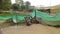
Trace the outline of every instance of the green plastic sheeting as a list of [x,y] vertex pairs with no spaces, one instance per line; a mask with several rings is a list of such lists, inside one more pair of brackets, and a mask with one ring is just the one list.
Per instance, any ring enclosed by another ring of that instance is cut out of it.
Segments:
[[[56,14],[53,16],[52,17],[49,13],[45,13],[41,11],[37,11],[36,9],[36,17],[38,17],[42,19],[43,23],[43,24],[48,25],[57,26],[55,25],[60,25],[60,14]],[[30,16],[34,17],[35,15],[35,11],[33,11]]]
[[[60,14],[55,14],[57,15],[52,16],[48,13],[45,13],[41,11],[36,10],[36,16],[42,19],[42,20],[49,21],[60,21]],[[10,16],[5,17],[1,16],[0,15],[0,20],[6,20],[12,18],[13,18],[15,21],[17,17],[17,19],[18,21],[23,20],[25,19],[23,18],[27,16],[22,16],[15,14],[14,14]],[[34,11],[29,15],[33,17],[35,16],[35,11]],[[17,15],[18,16],[16,16],[16,15]]]
[[[49,13],[45,13],[41,11],[37,11],[36,9],[36,16],[43,19],[43,20],[52,21],[60,21],[60,14],[57,14],[53,16],[52,17]],[[34,10],[31,14],[32,18],[33,17],[35,16],[35,12]]]
[[14,20],[18,19],[16,20],[19,20],[17,21],[24,20],[24,17],[26,16],[21,16],[17,15],[16,17],[16,14],[13,15],[5,17],[4,16],[0,16],[0,20],[6,21],[7,20],[11,18]]
[[16,15],[18,16],[14,15],[12,16],[13,20],[17,20],[15,19],[19,20],[17,21],[24,20],[24,17],[26,16],[22,16]]
[[0,16],[0,20],[5,20],[3,21],[10,19],[8,18],[12,18],[10,16],[6,17]]
[[[44,24],[55,25],[60,25],[60,14],[56,14],[53,16],[52,17],[49,13],[45,13],[41,11],[36,10],[36,17],[41,18],[42,19]],[[20,21],[25,19],[23,18],[26,17],[26,16],[22,16],[15,14],[10,15],[12,16],[3,17],[5,16],[0,16],[0,20],[4,20],[5,21],[11,18],[14,20]],[[35,16],[35,11],[34,11],[29,15],[32,16],[33,19]],[[27,16],[27,17],[28,17],[29,16]]]

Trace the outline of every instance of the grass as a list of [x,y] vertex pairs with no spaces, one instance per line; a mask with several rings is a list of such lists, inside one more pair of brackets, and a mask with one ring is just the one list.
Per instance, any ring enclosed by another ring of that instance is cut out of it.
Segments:
[[0,16],[7,17],[7,16],[11,16],[13,14],[9,13],[4,13],[0,14]]
[[23,25],[21,26],[25,25],[25,23],[23,19],[22,21],[18,22],[17,26],[18,25]]
[[14,25],[20,26],[24,26],[25,24],[25,22],[23,20],[15,24],[13,23],[7,23],[1,24],[1,28],[3,28],[11,26],[16,26]]
[[[3,13],[1,14],[0,15],[0,16],[7,17],[8,16],[12,16],[14,13],[13,14],[9,13]],[[23,13],[19,13],[16,15],[23,16],[29,16],[29,14]],[[16,14],[16,13],[15,12],[15,14]]]

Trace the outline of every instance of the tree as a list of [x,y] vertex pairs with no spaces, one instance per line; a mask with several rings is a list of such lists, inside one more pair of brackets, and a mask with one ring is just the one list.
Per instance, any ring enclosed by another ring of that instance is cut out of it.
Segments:
[[23,10],[24,6],[24,1],[22,0],[16,0],[16,4],[19,4],[20,8],[20,10]]
[[16,4],[19,4],[20,6],[24,5],[24,4],[23,0],[16,0]]
[[30,3],[29,1],[26,1],[25,8],[28,9],[29,9]]
[[0,1],[0,9],[3,10],[9,10],[11,7],[11,1],[9,0],[4,0]]
[[16,4],[16,3],[12,5],[12,9],[15,10],[19,10],[19,4]]
[[1,9],[2,5],[1,7],[2,3],[2,0],[0,0],[0,11]]

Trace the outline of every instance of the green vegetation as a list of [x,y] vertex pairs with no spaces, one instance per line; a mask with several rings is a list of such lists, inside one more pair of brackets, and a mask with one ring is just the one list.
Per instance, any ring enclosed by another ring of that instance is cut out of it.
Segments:
[[28,11],[30,4],[30,3],[31,2],[27,1],[26,2],[25,8],[26,6],[25,10],[26,8]]
[[11,1],[9,0],[1,0],[0,3],[0,10],[9,10],[11,7]]
[[60,11],[60,5],[55,5],[57,6],[52,6],[51,9],[52,12],[56,12]]
[[11,2],[11,0],[0,0],[0,11],[3,10],[5,10],[6,11],[11,9],[16,10],[29,10],[31,8],[29,8],[31,3],[28,1],[24,2],[23,0],[16,0],[16,3],[12,5]]
[[53,6],[50,8],[56,9],[60,9],[60,5],[55,5],[57,6]]
[[16,3],[12,5],[12,9],[14,10],[18,10],[20,8],[19,4],[16,4]]
[[20,25],[25,25],[25,24],[24,20],[22,20],[16,24],[19,26]]
[[[14,13],[12,14],[8,12],[0,14],[0,16],[6,17],[11,16],[14,14]],[[24,16],[28,16],[30,15],[23,12],[22,13],[18,13],[17,15]],[[15,14],[16,14],[17,13],[15,13]]]
[[0,14],[0,16],[7,17],[13,15],[10,13],[4,13]]
[[22,13],[18,13],[17,15],[24,16],[29,16],[31,14],[27,14],[23,12]]
[[[20,10],[28,10],[30,6],[30,2],[28,1],[24,2],[23,0],[16,0],[16,3],[12,5],[12,9],[13,7],[15,11],[15,9]],[[18,5],[19,5],[19,6],[18,7]]]

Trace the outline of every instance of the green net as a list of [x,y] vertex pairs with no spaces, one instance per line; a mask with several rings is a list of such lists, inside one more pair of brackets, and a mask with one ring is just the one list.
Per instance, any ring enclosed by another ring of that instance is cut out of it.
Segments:
[[[60,14],[56,14],[53,16],[52,17],[49,13],[45,13],[41,11],[37,11],[36,9],[36,17],[41,18],[43,20],[43,24],[47,24],[55,26],[56,25],[60,25]],[[34,10],[31,14],[32,18],[33,17],[35,16],[35,12]]]
[[6,17],[0,16],[0,20],[4,20],[3,21],[7,20],[11,18],[11,16]]
[[[36,15],[37,17],[42,19],[43,21],[43,23],[47,24],[56,25],[60,25],[60,14],[56,14],[53,16],[52,17],[49,13],[45,13],[41,11],[37,11],[36,9]],[[16,20],[20,21],[25,19],[23,18],[27,16],[25,16],[14,14],[11,15],[6,17],[2,16],[0,16],[0,20],[4,20],[5,21],[11,18],[14,20]],[[33,19],[35,16],[35,11],[34,11],[29,15],[32,16]]]
[[14,15],[12,16],[13,20],[17,20],[15,19],[19,20],[17,21],[24,20],[24,18],[25,16]]
[[[60,14],[55,14],[57,15],[52,16],[48,13],[45,13],[40,11],[36,11],[36,16],[43,19],[43,20],[52,21],[60,21]],[[31,15],[33,18],[35,15],[35,11],[33,11]]]
[[[36,16],[43,19],[43,20],[50,21],[60,21],[60,14],[55,14],[57,15],[52,16],[48,13],[45,13],[41,11],[37,11],[36,9]],[[17,20],[23,20],[25,19],[23,18],[27,16],[22,16],[18,15],[16,17],[16,14],[13,14],[13,15],[5,17],[1,16],[0,15],[0,20],[6,20],[11,18],[16,19],[17,17]],[[34,11],[29,15],[33,17],[35,16],[35,11]]]
[[21,16],[17,15],[16,17],[16,14],[13,15],[5,17],[4,16],[0,16],[0,20],[6,21],[7,20],[11,18],[14,20],[18,19],[16,20],[19,20],[17,21],[24,20],[24,17],[26,16]]

